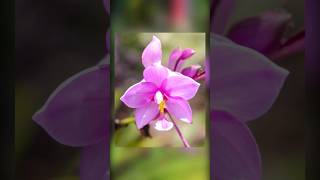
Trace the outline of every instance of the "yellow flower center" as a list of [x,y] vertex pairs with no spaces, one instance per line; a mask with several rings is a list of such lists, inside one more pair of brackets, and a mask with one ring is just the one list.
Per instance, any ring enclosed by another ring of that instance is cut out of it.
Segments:
[[165,105],[165,101],[163,100],[162,100],[159,105],[159,110],[162,115],[164,112]]

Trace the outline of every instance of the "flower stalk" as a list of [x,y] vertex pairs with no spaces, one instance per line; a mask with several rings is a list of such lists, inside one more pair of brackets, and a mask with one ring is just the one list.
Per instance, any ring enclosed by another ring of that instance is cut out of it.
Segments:
[[173,119],[169,113],[167,113],[170,118],[170,120],[171,120],[173,124],[175,129],[176,129],[176,131],[179,136],[179,137],[184,145],[185,148],[190,148],[190,146],[187,140],[183,135],[176,123]]
[[128,117],[121,120],[117,119],[115,121],[116,124],[123,125],[127,125],[131,123],[135,122],[135,118],[133,117]]

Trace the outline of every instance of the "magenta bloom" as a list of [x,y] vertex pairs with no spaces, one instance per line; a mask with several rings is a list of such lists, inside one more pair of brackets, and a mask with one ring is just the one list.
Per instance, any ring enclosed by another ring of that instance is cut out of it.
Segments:
[[175,72],[161,65],[162,52],[161,49],[161,41],[156,37],[154,35],[152,40],[145,49],[142,54],[142,61],[145,68],[143,72],[143,80],[138,83],[131,86],[120,99],[130,108],[135,108],[136,124],[139,130],[154,120],[156,120],[155,129],[161,131],[165,131],[169,130],[173,127],[173,123],[167,120],[165,113],[169,113],[177,119],[187,123],[192,123],[192,111],[188,101],[195,96],[200,84],[191,78],[178,72]]
[[226,32],[228,23],[236,4],[236,0],[211,0],[211,28],[212,32],[228,37],[233,41],[239,44],[250,48],[256,50],[261,53],[274,60],[284,58],[295,53],[302,52],[304,48],[305,31],[301,30],[298,32],[291,32],[293,25],[292,15],[283,10],[270,10],[253,17],[249,17],[232,24],[230,29]]

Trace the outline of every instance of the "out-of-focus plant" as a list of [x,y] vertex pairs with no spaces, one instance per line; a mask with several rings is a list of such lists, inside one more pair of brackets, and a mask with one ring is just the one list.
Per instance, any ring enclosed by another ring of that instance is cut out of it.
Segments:
[[257,118],[269,110],[278,95],[286,77],[289,72],[274,64],[263,55],[258,52],[243,46],[234,43],[226,38],[213,34],[211,38],[212,47],[210,53],[211,60],[210,63],[210,89],[211,111],[211,121],[212,125],[211,130],[211,143],[212,151],[211,155],[213,163],[211,167],[212,176],[219,180],[224,180],[238,178],[250,180],[256,180],[261,178],[261,163],[259,150],[254,138],[247,126],[246,122]]
[[[211,74],[210,78],[211,92],[211,116],[212,126],[211,131],[212,137],[211,141],[213,166],[211,166],[211,175],[218,180],[239,179],[256,180],[261,179],[262,173],[260,153],[254,138],[245,122],[256,119],[266,112],[272,105],[288,73],[287,71],[282,69],[271,62],[267,57],[273,60],[284,58],[294,53],[302,51],[304,47],[304,31],[288,35],[288,29],[292,26],[291,17],[287,12],[281,11],[271,11],[265,12],[256,17],[250,17],[231,26],[230,30],[226,32],[226,27],[229,19],[233,11],[235,0],[213,0],[211,3],[211,28],[212,36],[211,41],[210,68]],[[225,71],[221,71],[221,69],[229,69]]]

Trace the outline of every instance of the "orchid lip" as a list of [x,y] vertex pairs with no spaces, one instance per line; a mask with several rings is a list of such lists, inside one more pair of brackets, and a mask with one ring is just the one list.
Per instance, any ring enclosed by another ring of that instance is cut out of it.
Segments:
[[173,124],[173,123],[169,121],[164,118],[163,119],[159,119],[155,124],[154,128],[159,131],[168,131],[172,129],[174,125]]

